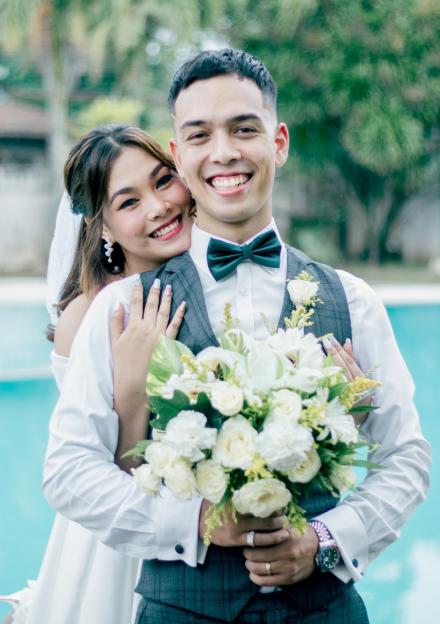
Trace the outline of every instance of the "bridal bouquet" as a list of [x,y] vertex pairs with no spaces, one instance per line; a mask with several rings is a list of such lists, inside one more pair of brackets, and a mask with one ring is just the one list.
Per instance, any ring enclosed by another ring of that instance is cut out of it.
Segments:
[[292,526],[302,531],[306,522],[299,500],[312,487],[330,491],[338,496],[341,491],[354,486],[353,465],[367,465],[355,456],[358,448],[369,444],[360,438],[352,414],[372,407],[355,407],[358,401],[373,392],[378,383],[364,376],[348,382],[342,369],[333,364],[331,356],[326,356],[317,337],[303,330],[311,324],[318,297],[318,283],[304,272],[288,283],[288,291],[294,306],[291,317],[285,319],[286,329],[279,329],[265,340],[257,341],[236,326],[227,308],[225,315],[225,329],[218,347],[208,347],[195,356],[183,343],[162,337],[153,355],[147,380],[148,402],[156,417],[151,421],[152,439],[139,442],[127,455],[142,455],[146,462],[132,472],[138,484],[148,494],[157,494],[163,482],[179,499],[189,499],[197,493],[212,503],[207,521],[207,542],[214,528],[222,523],[227,506],[235,513],[266,517],[283,508]]

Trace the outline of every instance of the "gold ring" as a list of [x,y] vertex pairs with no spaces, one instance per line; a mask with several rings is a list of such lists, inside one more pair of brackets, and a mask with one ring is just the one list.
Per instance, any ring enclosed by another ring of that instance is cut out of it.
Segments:
[[271,563],[266,561],[265,566],[267,574],[268,575],[272,575]]

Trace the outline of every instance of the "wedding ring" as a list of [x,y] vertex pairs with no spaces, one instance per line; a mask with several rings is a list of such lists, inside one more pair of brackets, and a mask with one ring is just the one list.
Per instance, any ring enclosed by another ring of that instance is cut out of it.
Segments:
[[255,547],[255,531],[252,530],[247,533],[246,538],[247,545],[251,547]]
[[265,566],[267,574],[268,575],[272,575],[271,563],[266,561]]

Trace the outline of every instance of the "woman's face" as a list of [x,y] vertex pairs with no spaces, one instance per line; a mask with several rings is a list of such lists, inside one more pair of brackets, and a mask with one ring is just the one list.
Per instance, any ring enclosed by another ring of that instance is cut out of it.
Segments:
[[115,162],[110,175],[106,204],[103,215],[104,224],[103,237],[120,244],[126,259],[125,269],[128,274],[149,270],[157,267],[172,257],[182,253],[189,248],[192,221],[189,212],[191,202],[188,190],[176,173],[153,156],[140,148],[134,147],[125,147]]

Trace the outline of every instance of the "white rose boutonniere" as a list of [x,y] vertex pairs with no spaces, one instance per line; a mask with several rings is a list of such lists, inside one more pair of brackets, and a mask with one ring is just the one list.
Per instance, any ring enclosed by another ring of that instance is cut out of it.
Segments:
[[318,292],[319,285],[318,282],[298,278],[289,281],[287,285],[287,289],[292,302],[294,305],[301,306],[311,305]]

